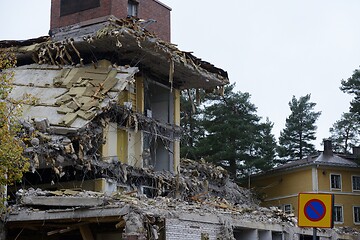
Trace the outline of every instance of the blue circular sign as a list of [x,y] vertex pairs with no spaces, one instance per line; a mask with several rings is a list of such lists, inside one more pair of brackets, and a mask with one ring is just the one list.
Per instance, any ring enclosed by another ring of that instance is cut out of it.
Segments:
[[326,207],[324,203],[318,199],[311,199],[305,204],[304,209],[304,213],[307,218],[312,221],[319,221],[324,218],[324,217],[326,213]]

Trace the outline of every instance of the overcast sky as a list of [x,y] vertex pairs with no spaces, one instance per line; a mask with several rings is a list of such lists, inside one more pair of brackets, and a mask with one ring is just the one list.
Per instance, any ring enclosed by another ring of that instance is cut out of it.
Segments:
[[[297,98],[310,93],[312,102],[317,103],[315,110],[323,112],[317,123],[318,127],[316,145],[320,151],[323,138],[329,137],[329,129],[336,120],[340,119],[342,113],[348,111],[351,97],[339,90],[341,80],[349,78],[360,63],[360,15],[358,11],[360,7],[360,0],[231,0],[225,1],[205,0],[163,0],[164,3],[172,8],[172,40],[182,51],[193,51],[194,55],[227,71],[231,82],[236,84],[236,90],[251,93],[251,102],[257,106],[259,116],[268,117],[274,124],[274,133],[277,138],[285,125],[285,119],[290,113],[288,103],[294,94]],[[0,0],[0,40],[9,39],[27,39],[47,35],[49,28],[50,0]]]

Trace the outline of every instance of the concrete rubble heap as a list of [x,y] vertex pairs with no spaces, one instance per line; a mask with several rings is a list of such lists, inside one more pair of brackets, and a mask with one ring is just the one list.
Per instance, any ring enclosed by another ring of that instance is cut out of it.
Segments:
[[[98,209],[123,209],[124,219],[126,223],[126,232],[145,232],[149,235],[155,236],[159,234],[157,230],[157,225],[152,226],[150,222],[157,222],[168,217],[174,217],[189,213],[199,215],[210,214],[224,217],[223,227],[232,234],[232,225],[227,225],[226,218],[233,217],[242,221],[270,224],[280,224],[285,223],[293,226],[297,223],[293,215],[289,215],[276,208],[263,208],[259,206],[249,190],[241,188],[231,181],[228,174],[224,169],[205,163],[200,163],[187,159],[182,159],[181,175],[177,176],[164,172],[155,172],[149,169],[139,169],[123,164],[116,165],[123,175],[122,180],[126,180],[130,183],[135,183],[134,178],[151,180],[154,184],[151,188],[156,189],[156,195],[151,198],[133,188],[122,192],[114,192],[109,194],[90,191],[65,189],[63,190],[49,191],[38,189],[17,190],[17,203],[11,206],[10,216],[25,212],[29,214],[33,212],[57,210],[62,211],[78,211],[89,208]],[[142,224],[143,220],[146,224]]]
[[[166,172],[155,172],[149,169],[140,169],[121,163],[115,166],[123,173],[122,180],[126,180],[133,187],[111,193],[102,193],[77,189],[73,190],[67,189],[52,191],[37,189],[18,190],[16,203],[10,207],[9,216],[14,217],[24,218],[23,214],[27,215],[56,212],[80,212],[84,209],[95,210],[102,212],[110,211],[121,220],[116,224],[116,228],[124,228],[124,232],[131,235],[140,233],[147,236],[147,239],[158,239],[161,234],[161,227],[165,219],[181,219],[190,214],[198,217],[216,216],[222,228],[221,235],[218,239],[234,239],[234,222],[241,222],[241,226],[262,226],[281,225],[290,232],[296,229],[297,221],[293,214],[287,214],[275,207],[269,208],[260,207],[250,191],[239,187],[229,179],[228,173],[223,169],[207,163],[201,163],[186,159],[182,159],[181,175],[176,176]],[[134,178],[150,180],[154,184],[150,187],[156,191],[151,198],[147,196],[136,188]],[[339,234],[349,234],[355,237],[350,239],[359,239],[355,236],[360,237],[360,233],[353,229],[338,228],[334,230]],[[328,235],[327,230],[322,230],[322,234]],[[98,213],[97,218],[103,218]]]

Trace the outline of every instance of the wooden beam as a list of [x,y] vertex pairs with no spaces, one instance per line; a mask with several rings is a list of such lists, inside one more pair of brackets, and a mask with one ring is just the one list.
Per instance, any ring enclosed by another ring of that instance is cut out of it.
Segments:
[[83,240],[94,240],[94,238],[90,228],[89,225],[83,225],[78,228],[80,228],[80,232],[82,236]]

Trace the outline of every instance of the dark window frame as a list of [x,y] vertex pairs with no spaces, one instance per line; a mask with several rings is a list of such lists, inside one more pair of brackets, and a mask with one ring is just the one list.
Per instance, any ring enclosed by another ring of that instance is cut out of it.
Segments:
[[60,0],[60,16],[64,16],[68,15],[95,8],[100,7],[100,0],[87,0],[83,1],[81,0]]
[[343,206],[335,205],[334,208],[334,222],[337,223],[343,223],[344,219]]
[[289,214],[293,213],[293,211],[292,204],[284,204],[283,207],[283,212],[287,214]]
[[334,173],[330,174],[330,189],[333,190],[341,190],[342,188],[342,183],[341,174],[332,174]]
[[128,17],[136,17],[138,16],[139,4],[137,1],[133,0],[128,0],[128,12],[127,10]]
[[355,206],[354,205],[353,210],[354,224],[359,225],[360,225],[360,206]]
[[352,178],[352,190],[355,191],[360,191],[360,176],[356,175],[353,175]]

